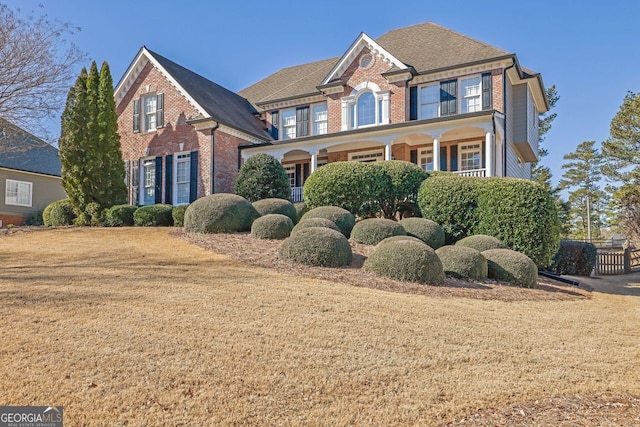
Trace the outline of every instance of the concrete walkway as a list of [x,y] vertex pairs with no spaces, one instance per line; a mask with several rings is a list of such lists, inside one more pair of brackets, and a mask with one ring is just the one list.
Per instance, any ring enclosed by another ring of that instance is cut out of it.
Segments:
[[640,296],[640,272],[623,275],[607,275],[587,277],[579,276],[563,276],[577,280],[582,284],[585,284],[592,287],[596,293],[597,292],[619,295],[623,295]]

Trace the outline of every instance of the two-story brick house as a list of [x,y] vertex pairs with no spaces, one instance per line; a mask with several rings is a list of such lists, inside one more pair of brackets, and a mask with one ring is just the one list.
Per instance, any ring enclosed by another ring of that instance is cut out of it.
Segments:
[[116,88],[116,97],[123,154],[128,167],[131,202],[143,204],[158,202],[180,204],[213,192],[230,191],[241,162],[258,153],[267,153],[279,159],[289,174],[294,200],[300,200],[305,179],[320,165],[337,161],[382,161],[392,159],[411,161],[429,170],[444,170],[471,176],[503,176],[531,178],[531,163],[537,160],[538,116],[549,109],[541,76],[521,67],[516,55],[488,45],[432,23],[424,23],[391,31],[374,40],[363,33],[338,57],[283,69],[235,94],[145,48],[140,51]]

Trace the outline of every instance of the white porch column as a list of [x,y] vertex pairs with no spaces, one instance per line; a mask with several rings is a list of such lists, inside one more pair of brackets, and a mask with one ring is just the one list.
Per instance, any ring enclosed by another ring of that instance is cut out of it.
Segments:
[[310,169],[310,173],[312,173],[316,171],[317,167],[317,163],[318,153],[316,152],[315,154],[311,154],[311,160]]
[[494,151],[493,136],[491,132],[487,132],[485,139],[485,176],[490,177],[494,176]]
[[439,138],[434,138],[433,143],[432,152],[433,150],[432,156],[433,154],[433,170],[436,171],[440,171],[440,143]]
[[385,148],[384,159],[385,161],[393,159],[392,158],[391,142],[387,142],[389,143],[385,143]]

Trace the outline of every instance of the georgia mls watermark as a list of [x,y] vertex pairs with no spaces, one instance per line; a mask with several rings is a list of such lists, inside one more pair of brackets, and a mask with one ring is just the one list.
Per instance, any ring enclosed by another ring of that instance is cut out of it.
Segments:
[[63,427],[63,406],[0,406],[0,427]]

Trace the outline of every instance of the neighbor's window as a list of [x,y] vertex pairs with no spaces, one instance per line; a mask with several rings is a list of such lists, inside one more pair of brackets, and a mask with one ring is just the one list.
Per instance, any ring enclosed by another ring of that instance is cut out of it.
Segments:
[[474,143],[468,144],[460,145],[459,153],[460,159],[460,171],[481,169],[482,161],[482,152],[480,143]]
[[191,157],[190,153],[176,154],[175,181],[175,198],[176,196],[175,205],[188,204],[190,200],[190,171]]
[[145,159],[143,162],[143,196],[142,205],[150,205],[155,204],[155,186],[156,168],[156,164],[155,159]]
[[30,182],[19,181],[7,179],[6,181],[5,204],[10,205],[30,207],[32,206],[32,183]]

